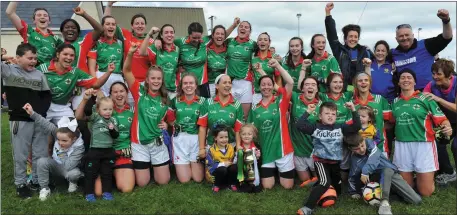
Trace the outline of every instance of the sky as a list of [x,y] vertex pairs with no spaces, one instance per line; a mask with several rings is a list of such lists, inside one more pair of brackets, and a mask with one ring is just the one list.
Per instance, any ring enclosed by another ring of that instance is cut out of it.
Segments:
[[[211,29],[209,17],[215,15],[214,25],[222,24],[227,28],[232,24],[235,17],[249,21],[252,25],[251,39],[256,40],[258,35],[262,32],[268,32],[271,38],[271,46],[275,47],[277,53],[283,56],[287,53],[289,39],[298,35],[298,23],[297,14],[301,12],[300,25],[300,36],[303,40],[306,55],[310,50],[310,43],[312,35],[318,33],[325,34],[325,8],[326,2],[118,2],[113,6],[136,6],[197,7],[203,8],[206,19],[207,28]],[[386,40],[392,48],[398,45],[395,39],[395,28],[400,24],[409,23],[412,27],[416,38],[423,39],[436,36],[442,32],[442,22],[437,16],[438,9],[447,9],[450,14],[454,38],[456,34],[456,2],[336,2],[331,14],[335,20],[340,42],[344,42],[341,29],[345,24],[359,24],[362,29],[359,43],[372,49],[377,40]],[[456,61],[456,38],[439,55]],[[236,29],[230,36],[236,37]],[[327,50],[331,53],[330,47],[327,42]],[[422,29],[418,34],[418,28]]]

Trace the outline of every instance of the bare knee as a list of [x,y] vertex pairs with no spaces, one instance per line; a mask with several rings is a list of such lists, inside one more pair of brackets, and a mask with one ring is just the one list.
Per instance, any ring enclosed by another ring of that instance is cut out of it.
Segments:
[[122,193],[129,193],[133,191],[134,186],[124,186],[122,187],[118,187],[118,190]]
[[433,193],[435,189],[435,186],[434,185],[425,187],[418,186],[418,190],[421,196],[426,197],[430,197]]

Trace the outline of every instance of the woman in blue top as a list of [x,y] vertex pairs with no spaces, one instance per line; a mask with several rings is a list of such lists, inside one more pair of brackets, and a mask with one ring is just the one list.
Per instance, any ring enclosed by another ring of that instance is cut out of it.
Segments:
[[390,52],[390,48],[387,42],[383,40],[376,41],[374,48],[375,52],[373,58],[372,56],[372,61],[370,73],[372,80],[377,80],[372,83],[371,89],[371,93],[380,95],[387,99],[390,104],[396,96],[394,86],[392,81],[393,73],[395,71],[395,67],[392,63],[392,57]]

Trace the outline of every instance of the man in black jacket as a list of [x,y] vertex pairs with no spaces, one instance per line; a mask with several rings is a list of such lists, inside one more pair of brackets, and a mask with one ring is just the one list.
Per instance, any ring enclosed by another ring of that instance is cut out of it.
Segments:
[[351,24],[344,26],[342,30],[344,35],[344,44],[341,44],[338,38],[335,21],[332,17],[330,12],[334,7],[334,3],[328,3],[325,8],[326,14],[325,22],[327,37],[333,54],[338,61],[340,68],[344,78],[344,84],[343,91],[348,90],[348,85],[352,85],[349,88],[350,92],[353,89],[352,84],[353,79],[357,73],[365,71],[365,66],[362,59],[366,58],[370,59],[373,54],[367,47],[362,45],[358,44],[360,36],[361,29],[359,25],[355,25]]
[[[25,199],[31,197],[31,193],[30,189],[26,184],[27,179],[26,170],[26,163],[30,146],[32,146],[32,163],[36,164],[39,157],[48,157],[48,134],[41,129],[34,122],[25,111],[23,107],[26,103],[30,103],[36,109],[35,112],[45,117],[51,102],[51,92],[45,76],[39,71],[35,67],[37,63],[37,51],[35,47],[27,43],[23,43],[17,47],[16,54],[17,64],[7,64],[1,63],[1,76],[7,96],[7,101],[9,105],[10,129],[11,140],[13,147],[14,171],[14,179],[18,196]],[[38,184],[38,180],[36,172],[36,165],[32,166],[32,183]]]

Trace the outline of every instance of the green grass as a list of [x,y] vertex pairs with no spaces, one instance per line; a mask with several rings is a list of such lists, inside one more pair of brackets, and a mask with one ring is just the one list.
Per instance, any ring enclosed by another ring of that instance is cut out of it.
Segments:
[[[123,194],[116,192],[114,194],[115,200],[111,202],[100,200],[93,204],[89,204],[85,201],[81,192],[73,194],[66,194],[66,185],[59,186],[46,202],[41,202],[38,198],[38,193],[32,199],[22,200],[16,196],[13,180],[13,169],[8,124],[8,118],[6,114],[2,114],[2,136],[1,155],[2,191],[1,208],[3,214],[141,214],[243,214],[294,214],[298,208],[302,206],[304,200],[309,194],[309,188],[301,188],[297,186],[292,190],[284,190],[278,184],[274,189],[255,194],[235,193],[223,190],[218,194],[212,194],[210,185],[193,183],[185,184],[179,184],[174,178],[167,186],[159,186],[151,184],[144,188],[135,188],[133,193]],[[394,214],[456,214],[456,194],[455,183],[454,185],[444,188],[438,187],[433,197],[425,198],[420,206],[415,206],[396,201],[392,201],[392,209]],[[369,206],[363,202],[350,199],[347,195],[339,197],[336,205],[330,208],[316,210],[316,214],[377,214],[377,208]]]

